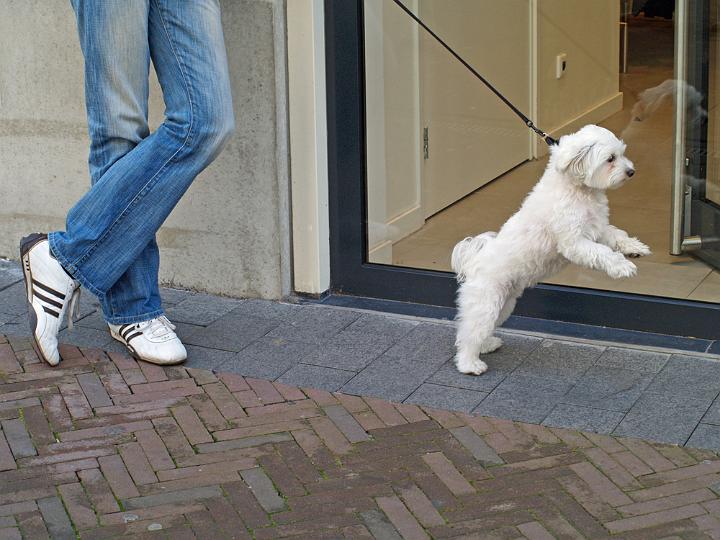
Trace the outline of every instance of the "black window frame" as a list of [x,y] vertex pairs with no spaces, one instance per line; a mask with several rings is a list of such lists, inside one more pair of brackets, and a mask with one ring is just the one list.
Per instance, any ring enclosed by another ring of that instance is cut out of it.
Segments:
[[[456,287],[453,273],[369,263],[367,259],[367,196],[364,36],[363,0],[325,0],[326,89],[327,93],[330,252],[330,294],[377,298],[438,306],[453,306]],[[706,339],[717,339],[720,335],[720,304],[546,284],[541,284],[523,294],[514,313],[521,316]]]

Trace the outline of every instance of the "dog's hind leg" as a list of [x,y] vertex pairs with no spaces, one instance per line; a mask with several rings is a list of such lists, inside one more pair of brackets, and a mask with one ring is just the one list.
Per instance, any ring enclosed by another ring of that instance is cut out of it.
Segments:
[[496,326],[497,327],[501,326],[509,317],[512,313],[516,305],[517,300],[517,296],[510,296],[506,301],[501,311],[497,321]]
[[499,288],[486,286],[478,287],[466,283],[461,286],[458,299],[458,328],[456,340],[457,351],[455,360],[458,370],[463,373],[479,375],[487,370],[487,365],[479,359],[479,355],[492,352],[502,345],[502,340],[492,335],[505,306],[505,296]]

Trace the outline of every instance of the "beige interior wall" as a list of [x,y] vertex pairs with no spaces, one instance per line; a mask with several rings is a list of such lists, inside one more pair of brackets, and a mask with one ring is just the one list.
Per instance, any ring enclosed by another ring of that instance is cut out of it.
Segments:
[[[422,152],[422,127],[420,123],[419,39],[418,28],[394,3],[386,0],[365,0],[366,95],[367,125],[368,222],[370,261],[384,263],[391,262],[392,244],[423,226],[421,183]],[[536,35],[535,63],[531,68],[530,94],[535,91],[534,107],[537,112],[537,124],[556,134],[574,130],[587,123],[598,123],[622,108],[622,95],[619,91],[619,3],[614,0],[528,0],[530,7],[536,9],[534,28],[525,25],[531,40]],[[560,80],[555,77],[555,57],[561,53],[567,54],[568,69]],[[502,48],[506,54],[509,47],[529,47],[525,41],[510,40],[494,45]],[[406,5],[417,13],[418,0],[406,0]],[[536,146],[536,156],[545,149]],[[478,43],[482,43],[483,35],[477,34]],[[503,9],[503,4],[498,4],[493,10]],[[448,54],[447,63],[456,62]],[[484,49],[493,55],[493,47]],[[494,18],[500,18],[496,10]],[[468,76],[468,84],[474,84]]]
[[[402,11],[391,2],[384,0],[366,0],[365,7],[367,142],[368,206],[368,226],[370,259],[374,262],[390,263],[392,242],[418,229],[423,223],[420,208],[420,158],[421,140],[419,117],[418,35],[417,29]],[[410,0],[407,4],[412,10],[417,8],[417,0]]]
[[[618,0],[537,0],[537,123],[542,129],[557,134],[561,134],[572,131],[587,123],[598,122],[622,109],[622,95],[619,91],[619,24],[620,8]],[[567,70],[561,79],[556,78],[556,56],[562,53],[567,54]]]

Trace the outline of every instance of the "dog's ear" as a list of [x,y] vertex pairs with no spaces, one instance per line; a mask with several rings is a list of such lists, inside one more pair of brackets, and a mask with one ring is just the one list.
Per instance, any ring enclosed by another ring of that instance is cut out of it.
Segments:
[[562,138],[555,153],[555,165],[558,170],[563,173],[568,173],[580,179],[584,178],[587,173],[588,166],[587,159],[595,143],[590,143],[586,141],[576,141],[573,137],[569,137],[564,140]]

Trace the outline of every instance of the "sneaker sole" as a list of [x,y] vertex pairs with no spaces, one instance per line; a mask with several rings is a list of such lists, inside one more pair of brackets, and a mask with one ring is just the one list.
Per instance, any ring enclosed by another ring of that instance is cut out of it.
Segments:
[[145,362],[160,366],[169,366],[181,364],[187,359],[178,360],[176,361],[164,362],[160,363],[145,359],[139,356],[131,346],[124,341],[121,337],[110,331],[111,337],[115,340],[124,345],[127,350],[132,357],[136,360]]
[[47,239],[47,235],[39,233],[34,233],[20,240],[20,251],[22,263],[23,274],[26,287],[26,299],[28,307],[29,324],[32,338],[31,344],[39,358],[52,367],[56,366],[49,361],[42,351],[36,336],[36,331],[38,322],[36,313],[32,305],[32,276],[29,253],[32,248],[40,242]]

